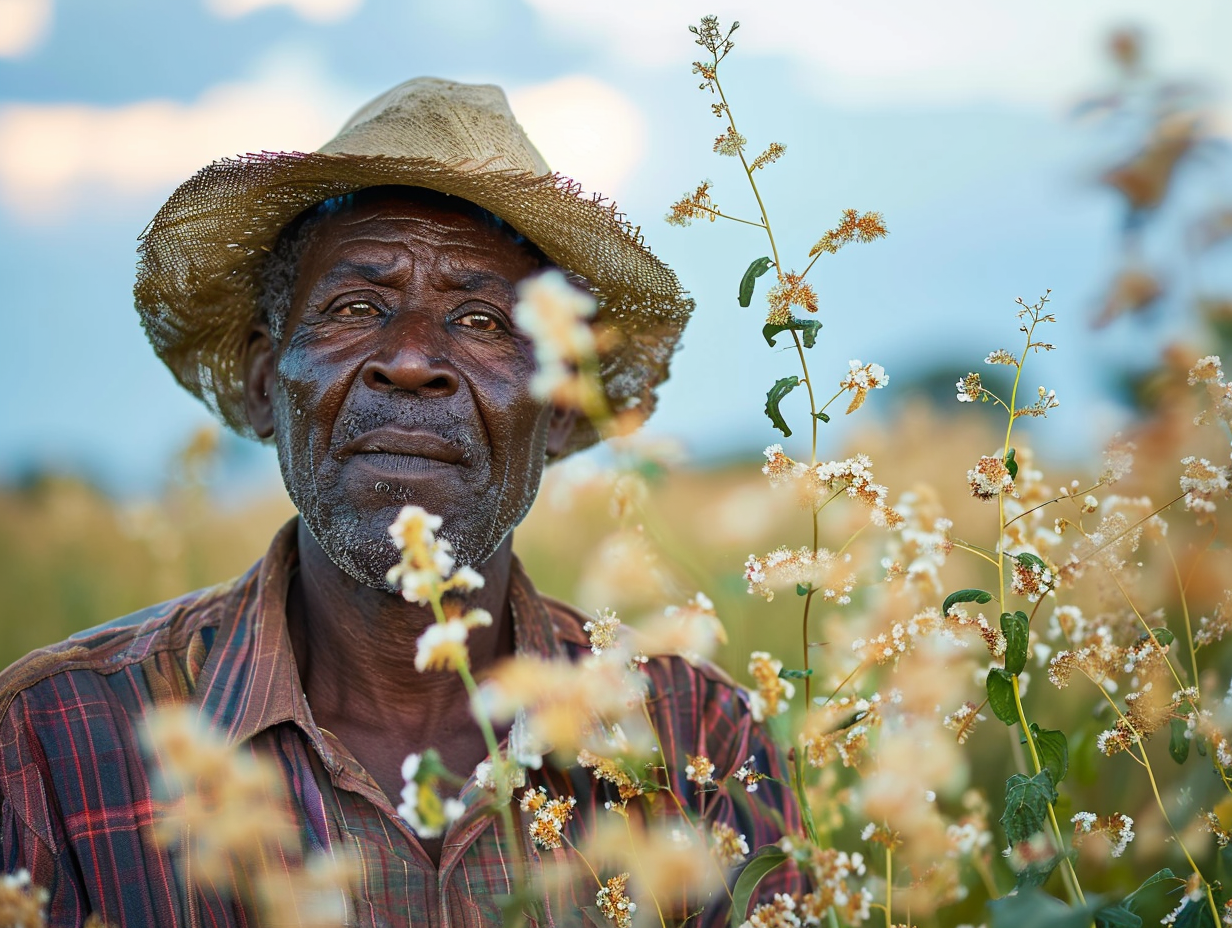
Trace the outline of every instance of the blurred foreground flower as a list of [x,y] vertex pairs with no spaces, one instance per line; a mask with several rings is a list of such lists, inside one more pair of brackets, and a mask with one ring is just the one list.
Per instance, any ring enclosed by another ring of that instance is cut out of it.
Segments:
[[156,709],[147,715],[144,736],[148,751],[152,783],[167,803],[166,815],[155,824],[155,839],[165,847],[179,847],[184,860],[193,860],[193,870],[184,877],[223,887],[233,887],[239,902],[259,909],[263,922],[287,924],[287,911],[297,913],[290,923],[304,928],[341,924],[346,917],[351,868],[348,859],[303,855],[297,829],[286,804],[284,786],[277,769],[268,759],[234,749],[223,736],[204,723],[196,706],[178,705]]
[[46,928],[44,911],[49,897],[47,889],[32,885],[30,873],[23,868],[0,876],[0,925],[16,928]]
[[447,539],[435,537],[442,524],[441,517],[427,512],[420,506],[405,506],[388,530],[401,554],[401,560],[387,573],[387,580],[407,601],[426,605],[448,592],[467,592],[483,587],[483,576],[467,565],[456,569],[452,545]]
[[438,754],[433,748],[422,754],[412,753],[405,758],[401,770],[404,786],[401,793],[402,800],[396,810],[415,833],[424,838],[430,839],[439,837],[462,815],[466,807],[460,800],[454,797],[441,798],[438,788],[441,781],[447,779],[449,775]]
[[531,390],[539,398],[592,413],[603,403],[603,394],[591,375],[595,364],[596,342],[590,323],[597,305],[594,297],[569,281],[562,272],[552,269],[536,275],[518,284],[518,301],[514,308],[515,323],[532,339],[538,369],[531,381]]

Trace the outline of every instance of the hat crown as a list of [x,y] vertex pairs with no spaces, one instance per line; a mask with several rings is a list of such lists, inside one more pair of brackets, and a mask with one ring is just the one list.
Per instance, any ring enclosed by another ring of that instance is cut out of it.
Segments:
[[436,78],[413,78],[374,99],[355,113],[333,139],[319,149],[326,154],[422,159],[473,169],[492,171],[509,170],[543,176],[551,170],[515,118],[503,91],[498,86],[461,84]]

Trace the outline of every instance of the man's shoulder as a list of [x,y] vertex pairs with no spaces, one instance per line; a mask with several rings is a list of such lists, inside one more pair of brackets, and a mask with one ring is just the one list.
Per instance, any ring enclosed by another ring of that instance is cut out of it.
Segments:
[[71,675],[74,687],[104,686],[105,678],[170,652],[184,652],[218,626],[227,611],[227,605],[243,584],[245,576],[213,586],[197,590],[76,633],[65,640],[33,651],[0,672],[0,719],[6,719],[14,701],[20,696],[35,697],[40,691],[58,689],[56,682]]

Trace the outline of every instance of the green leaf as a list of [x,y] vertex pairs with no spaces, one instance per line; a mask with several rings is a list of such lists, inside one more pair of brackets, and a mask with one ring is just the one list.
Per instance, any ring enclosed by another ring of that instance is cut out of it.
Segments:
[[1047,569],[1047,565],[1040,557],[1028,552],[1024,552],[1015,556],[1015,558],[1022,566],[1027,567],[1037,566],[1042,569]]
[[1005,671],[1016,675],[1022,673],[1025,668],[1028,653],[1029,621],[1025,612],[1018,611],[1012,614],[1003,612],[1000,619],[1001,628],[1006,640],[1005,663]]
[[1038,889],[1026,888],[1015,893],[990,902],[987,907],[990,915],[990,928],[1090,928],[1093,914],[1103,903],[1095,897],[1087,896],[1087,906],[1069,907],[1053,896]]
[[811,585],[796,583],[796,592],[799,597],[807,596],[811,589]]
[[788,855],[774,845],[768,845],[761,848],[742,870],[732,890],[732,901],[730,924],[735,928],[745,922],[750,904],[757,886],[767,875],[782,864],[788,859]]
[[1152,634],[1158,642],[1161,647],[1166,647],[1172,644],[1175,640],[1175,636],[1167,627],[1158,627],[1152,629]]
[[785,679],[803,679],[812,676],[815,671],[811,668],[805,670],[784,668],[779,670],[778,677]]
[[1031,723],[1030,730],[1042,764],[1052,775],[1054,785],[1060,784],[1068,774],[1069,761],[1067,740],[1063,732],[1057,730],[1041,729],[1037,724]]
[[993,668],[989,671],[986,683],[990,707],[996,716],[1008,726],[1013,726],[1019,721],[1013,688],[1012,675],[1000,668]]
[[1181,883],[1170,868],[1165,868],[1158,871],[1146,880],[1132,893],[1121,902],[1121,906],[1132,912],[1137,912],[1141,906],[1155,903],[1157,907],[1162,902],[1167,901],[1169,910],[1173,906],[1169,893]]
[[981,604],[985,604],[991,601],[992,597],[991,593],[976,589],[963,589],[950,594],[945,598],[942,609],[942,616],[948,615],[950,608],[957,603],[974,602]]
[[1114,906],[1106,906],[1100,909],[1095,913],[1094,917],[1097,928],[1140,928],[1143,923],[1142,918],[1119,905]]
[[739,286],[739,305],[746,308],[750,306],[756,279],[765,274],[772,265],[772,260],[768,257],[760,257],[752,262],[744,273]]
[[800,383],[799,378],[795,375],[779,379],[767,393],[765,411],[774,426],[780,430],[785,437],[789,437],[792,433],[782,416],[779,405],[784,397]]
[[1189,754],[1191,740],[1187,737],[1188,729],[1186,720],[1182,718],[1173,718],[1170,722],[1169,754],[1177,764],[1184,764]]
[[1010,448],[1004,459],[1004,463],[1012,480],[1016,478],[1018,471],[1018,465],[1016,461],[1016,449]]
[[785,324],[767,323],[761,331],[770,348],[775,346],[775,337],[785,331],[801,331],[803,338],[803,346],[810,349],[815,345],[817,334],[823,324],[818,320],[793,317],[789,323]]
[[1021,843],[1044,829],[1048,816],[1048,806],[1059,798],[1049,770],[1045,769],[1031,778],[1021,774],[1013,774],[1006,780],[1005,808],[1000,821],[1011,846]]
[[[1044,769],[1032,778],[1016,773],[1006,781],[1005,808],[1000,820],[1011,847],[1026,841],[1045,829],[1049,805],[1058,799],[1050,770]],[[1063,856],[1059,852],[1048,860],[1030,864],[1016,875],[1016,887],[1042,886]]]

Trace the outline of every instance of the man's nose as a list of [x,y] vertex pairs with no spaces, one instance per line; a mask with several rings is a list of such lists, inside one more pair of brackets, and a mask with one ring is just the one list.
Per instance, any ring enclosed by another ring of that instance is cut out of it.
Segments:
[[459,375],[454,365],[442,356],[438,339],[432,340],[422,325],[396,325],[386,332],[387,338],[384,344],[370,356],[364,367],[363,376],[366,385],[378,391],[399,390],[434,396],[448,396],[456,392],[459,385]]

